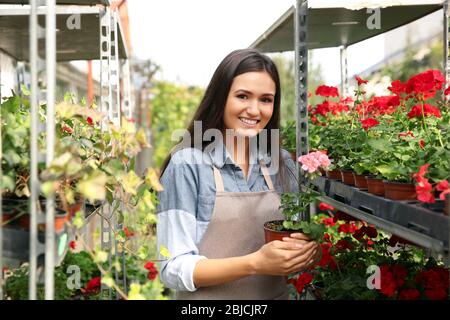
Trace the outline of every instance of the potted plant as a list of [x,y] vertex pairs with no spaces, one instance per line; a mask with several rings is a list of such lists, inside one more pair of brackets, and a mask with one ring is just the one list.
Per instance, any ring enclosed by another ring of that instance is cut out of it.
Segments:
[[281,240],[283,237],[288,236],[293,232],[300,231],[308,235],[312,239],[316,239],[321,236],[322,228],[315,224],[310,225],[306,217],[307,210],[309,210],[309,206],[314,203],[319,194],[310,187],[310,182],[319,175],[319,168],[327,169],[331,163],[326,154],[317,150],[301,157],[297,160],[301,163],[302,172],[307,183],[301,191],[293,193],[283,193],[281,196],[281,207],[283,215],[287,218],[283,220],[269,221],[264,224],[264,228],[266,243],[275,240]]
[[[322,248],[322,259],[317,265],[309,270],[300,273],[290,280],[291,288],[295,290],[298,298],[303,298],[308,291],[313,293],[316,299],[337,300],[416,300],[420,299],[433,300],[444,300],[449,298],[449,270],[442,263],[426,257],[422,249],[407,245],[405,241],[395,236],[388,237],[382,232],[362,221],[352,221],[351,217],[342,214],[338,216],[336,212],[332,217],[327,214],[317,214],[311,223],[323,224],[325,228],[324,237],[320,240]],[[379,283],[375,279],[369,283],[369,276],[374,273],[370,266],[378,266],[380,274]],[[331,212],[334,208],[327,206],[327,210],[321,210]]]

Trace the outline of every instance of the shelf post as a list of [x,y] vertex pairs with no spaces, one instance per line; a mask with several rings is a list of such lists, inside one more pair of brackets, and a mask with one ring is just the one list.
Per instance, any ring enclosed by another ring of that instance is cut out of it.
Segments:
[[[295,86],[296,108],[296,145],[297,157],[307,154],[309,150],[308,139],[308,88],[307,84],[308,66],[307,26],[308,4],[308,0],[297,0],[294,20],[295,28]],[[297,165],[297,169],[299,172],[299,191],[302,185],[306,182],[304,177],[301,173],[301,168]],[[310,215],[309,212],[304,212],[299,218],[302,220],[309,220]]]
[[340,47],[340,56],[341,86],[341,95],[345,97],[348,93],[348,72],[347,51],[347,46],[345,45]]
[[[54,158],[55,138],[55,98],[56,76],[56,0],[47,0],[46,23],[46,80],[47,84],[46,97],[47,109],[46,114],[47,118],[46,125],[46,166],[49,167]],[[45,300],[54,300],[54,279],[55,257],[55,227],[54,223],[55,209],[54,197],[53,195],[46,199],[46,209],[45,256]]]

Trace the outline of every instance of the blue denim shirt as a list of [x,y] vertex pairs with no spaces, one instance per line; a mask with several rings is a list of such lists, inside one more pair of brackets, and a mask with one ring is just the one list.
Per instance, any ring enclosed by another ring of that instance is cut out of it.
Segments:
[[[165,246],[170,254],[169,259],[159,255],[160,260],[167,259],[160,264],[160,278],[166,287],[178,290],[189,291],[196,291],[193,281],[193,272],[196,262],[207,257],[199,255],[198,246],[211,218],[215,202],[216,189],[212,167],[213,163],[220,170],[223,180],[225,192],[255,192],[268,190],[264,177],[261,172],[259,163],[255,159],[264,161],[270,172],[271,157],[266,154],[258,153],[256,157],[251,153],[254,164],[250,163],[247,180],[241,168],[234,163],[230,154],[220,140],[212,151],[204,151],[194,148],[187,148],[175,152],[160,180],[164,190],[158,193],[159,203],[157,209],[157,252],[160,252],[161,246]],[[282,149],[281,154],[287,167],[286,174],[292,192],[298,191],[296,164],[286,150]],[[284,191],[277,171],[270,174],[276,191],[280,194]]]

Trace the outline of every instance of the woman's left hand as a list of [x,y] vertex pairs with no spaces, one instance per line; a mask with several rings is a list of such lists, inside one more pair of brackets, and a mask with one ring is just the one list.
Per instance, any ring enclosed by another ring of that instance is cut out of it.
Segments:
[[[320,244],[315,241],[314,242],[314,246],[309,251],[306,258],[308,260],[306,263],[306,269],[310,268],[314,266],[321,260],[322,256],[322,250]],[[303,244],[303,245],[312,241],[309,237],[302,233],[292,233],[289,237],[285,237],[284,236],[283,241],[296,243],[299,244]]]

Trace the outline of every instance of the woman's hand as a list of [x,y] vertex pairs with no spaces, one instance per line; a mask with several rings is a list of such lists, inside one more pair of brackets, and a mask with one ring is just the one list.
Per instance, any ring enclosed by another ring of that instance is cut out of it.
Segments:
[[300,233],[292,233],[289,237],[285,237],[284,236],[283,241],[285,241],[293,243],[300,243],[300,244],[304,243],[311,242],[315,243],[314,252],[314,253],[306,268],[310,268],[317,264],[321,259],[322,257],[322,250],[320,244],[314,241],[310,241],[312,240],[304,234]]
[[257,251],[250,255],[252,262],[251,261],[255,274],[281,275],[285,276],[299,271],[309,267],[316,263],[318,256],[318,251],[320,251],[320,246],[315,242],[310,240],[304,234],[296,233],[295,235],[291,235],[291,238],[285,238],[287,241],[278,241],[276,240],[264,245]]

